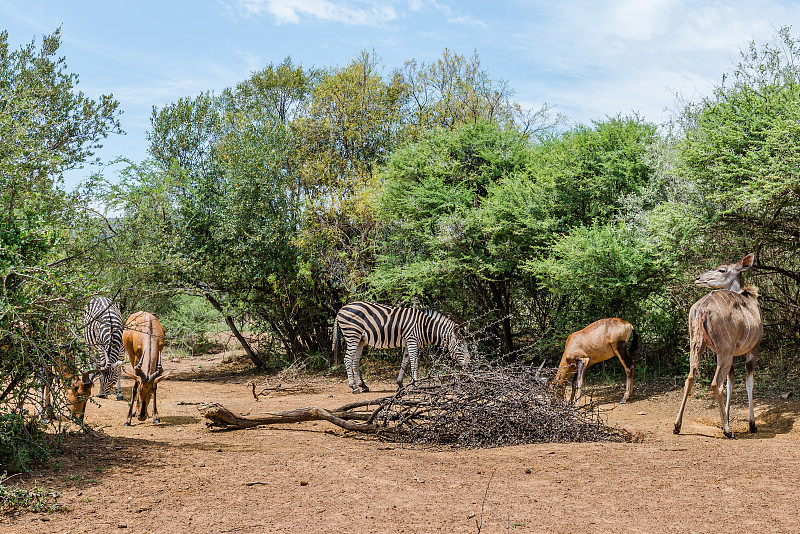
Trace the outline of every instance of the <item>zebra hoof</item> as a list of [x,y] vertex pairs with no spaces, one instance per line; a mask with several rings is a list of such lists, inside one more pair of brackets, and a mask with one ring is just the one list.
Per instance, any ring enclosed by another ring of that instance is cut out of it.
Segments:
[[130,426],[130,422],[125,422],[123,426]]
[[352,391],[353,394],[359,394],[362,392],[357,388],[353,388]]
[[679,424],[675,424],[673,431],[674,434],[679,435],[681,431],[681,425]]
[[750,422],[749,425],[749,432],[751,433],[755,433],[757,432],[757,428],[755,423],[754,422]]
[[153,419],[153,422],[154,424],[158,424],[160,421],[160,419],[156,417],[156,418]]
[[105,394],[98,394],[97,397],[99,398],[106,399],[107,397],[107,395]]
[[121,394],[117,394],[116,399],[117,401],[121,401],[124,400],[124,396],[120,393]]
[[731,439],[735,439],[733,432],[729,431],[723,431],[723,435],[727,438]]

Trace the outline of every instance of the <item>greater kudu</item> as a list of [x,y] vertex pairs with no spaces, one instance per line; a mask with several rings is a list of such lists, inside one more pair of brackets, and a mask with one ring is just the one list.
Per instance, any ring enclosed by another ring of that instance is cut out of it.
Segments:
[[[688,321],[690,344],[690,369],[685,384],[683,397],[673,430],[676,435],[680,433],[683,414],[703,352],[707,346],[717,354],[717,368],[711,386],[720,411],[724,436],[733,438],[729,423],[730,404],[734,378],[733,361],[735,356],[746,355],[746,384],[749,406],[749,429],[751,433],[756,432],[756,427],[753,406],[753,374],[759,345],[763,335],[763,326],[756,287],[745,286],[741,273],[750,269],[754,261],[754,254],[749,254],[737,263],[722,265],[713,270],[707,271],[696,278],[695,285],[715,289],[691,306]],[[727,376],[727,399],[723,399],[723,378]]]

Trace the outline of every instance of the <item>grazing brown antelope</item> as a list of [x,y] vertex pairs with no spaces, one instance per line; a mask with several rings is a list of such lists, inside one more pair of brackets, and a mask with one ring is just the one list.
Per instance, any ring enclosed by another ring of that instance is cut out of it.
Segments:
[[[67,366],[62,366],[59,371],[65,383],[65,390],[66,406],[74,416],[82,422],[84,421],[85,410],[88,399],[91,395],[93,382],[90,372],[76,372],[69,370]],[[50,378],[46,378],[41,391],[41,406],[42,408],[41,419],[43,423],[47,423],[47,416],[54,417],[51,402],[51,392],[49,382]]]
[[631,324],[619,318],[605,318],[597,321],[580,330],[569,335],[566,342],[564,352],[552,388],[558,398],[564,398],[567,382],[573,377],[570,404],[580,400],[585,371],[590,366],[617,356],[625,369],[627,378],[626,390],[619,404],[624,404],[632,392],[634,367],[632,361],[632,357],[638,342],[638,335]]
[[122,341],[133,369],[133,373],[125,369],[126,374],[135,381],[125,426],[129,426],[133,415],[134,403],[136,404],[136,412],[140,421],[145,421],[148,416],[147,407],[152,396],[153,402],[153,423],[159,423],[157,407],[157,383],[169,376],[169,372],[164,373],[161,363],[161,352],[164,347],[164,332],[163,328],[155,316],[149,313],[140,311],[133,314],[127,319],[122,337]]
[[[72,414],[82,422],[84,420],[86,404],[91,395],[94,377],[99,373],[97,369],[82,372],[73,370],[74,364],[73,358],[67,351],[62,351],[55,364],[55,370],[64,379],[66,405]],[[46,414],[53,418],[51,402],[50,378],[45,378],[41,392],[42,422],[47,422]]]
[[[708,346],[717,356],[717,368],[711,386],[720,411],[724,436],[730,438],[734,437],[729,425],[730,404],[734,378],[733,361],[735,356],[746,355],[745,365],[747,374],[746,384],[749,406],[749,431],[753,433],[757,431],[753,408],[753,374],[760,342],[763,335],[763,325],[759,306],[757,288],[745,285],[741,273],[750,269],[754,262],[754,254],[749,254],[737,263],[722,265],[713,270],[707,271],[696,278],[695,285],[714,289],[694,304],[689,311],[688,323],[690,343],[690,371],[685,383],[683,398],[676,419],[673,432],[679,435],[685,406],[698,368],[700,358]],[[723,378],[727,376],[727,398],[723,404]]]

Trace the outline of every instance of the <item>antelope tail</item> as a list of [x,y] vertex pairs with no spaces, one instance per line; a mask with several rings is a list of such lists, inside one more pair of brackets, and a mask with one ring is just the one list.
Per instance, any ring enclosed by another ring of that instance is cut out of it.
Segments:
[[628,355],[632,358],[639,345],[639,334],[634,330],[632,330],[631,336],[629,340],[627,349]]

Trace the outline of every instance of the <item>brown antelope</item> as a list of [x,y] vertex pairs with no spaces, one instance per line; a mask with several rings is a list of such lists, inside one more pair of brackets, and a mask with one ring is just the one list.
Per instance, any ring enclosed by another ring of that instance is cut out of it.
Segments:
[[[707,346],[717,354],[717,369],[711,384],[720,412],[724,436],[730,438],[734,437],[729,425],[729,414],[734,375],[733,360],[735,356],[747,355],[745,363],[747,376],[746,384],[749,406],[749,432],[754,433],[756,429],[753,407],[753,373],[759,345],[763,335],[763,325],[759,306],[757,289],[753,286],[745,286],[741,273],[750,269],[754,261],[754,254],[749,254],[737,263],[722,265],[713,270],[707,271],[696,278],[695,285],[714,289],[690,308],[688,322],[690,345],[690,371],[685,383],[683,397],[673,431],[679,435],[685,406],[698,368],[700,358]],[[723,377],[727,377],[727,398],[723,404]]]
[[161,363],[161,352],[164,347],[164,332],[163,328],[155,316],[146,312],[136,312],[127,319],[122,338],[123,343],[133,369],[133,373],[125,369],[126,374],[135,381],[132,394],[130,406],[125,425],[130,426],[135,403],[139,421],[145,421],[148,416],[147,407],[152,396],[153,402],[153,423],[159,423],[157,407],[157,383],[168,377],[169,372],[164,373]]
[[619,404],[624,404],[632,392],[634,367],[632,361],[632,356],[637,346],[638,336],[630,323],[618,318],[605,318],[597,321],[580,330],[569,335],[566,342],[564,352],[552,388],[558,398],[564,398],[567,382],[573,377],[570,404],[580,400],[585,371],[590,366],[617,356],[625,369],[627,378],[626,390]]
[[[75,372],[71,370],[66,366],[61,366],[59,372],[65,384],[65,395],[67,407],[74,416],[83,423],[85,410],[88,399],[91,395],[93,380],[90,372]],[[51,378],[46,378],[41,391],[41,400],[42,412],[41,419],[43,423],[47,423],[47,416],[54,417],[54,415],[51,404],[51,392],[49,382]]]
[[[60,357],[55,364],[56,371],[64,379],[66,404],[71,413],[83,423],[86,405],[92,391],[94,377],[99,373],[97,369],[82,372],[73,370],[74,360],[66,351],[62,351]],[[51,401],[50,379],[46,377],[41,393],[42,421],[46,422],[45,414],[53,416]],[[121,365],[117,363],[114,367]]]

